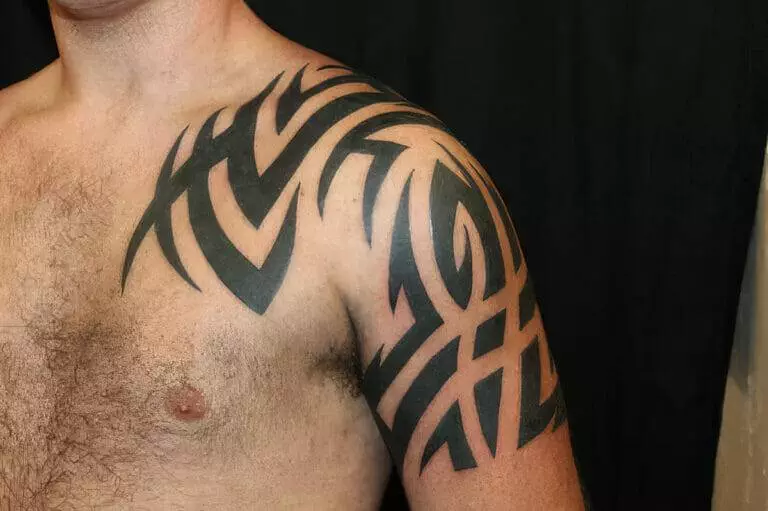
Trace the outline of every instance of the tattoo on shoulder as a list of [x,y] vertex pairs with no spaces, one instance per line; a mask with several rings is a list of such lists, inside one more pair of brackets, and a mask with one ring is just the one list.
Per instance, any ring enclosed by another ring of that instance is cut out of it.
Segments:
[[[324,66],[317,71],[334,71],[333,76],[304,88],[306,67],[291,77],[278,75],[256,96],[236,110],[232,123],[218,135],[213,132],[221,111],[212,114],[197,133],[190,156],[183,163],[176,160],[188,127],[175,140],[160,170],[154,194],[127,245],[122,274],[123,290],[142,242],[154,230],[162,254],[174,271],[193,289],[201,291],[182,261],[171,225],[171,207],[186,194],[189,220],[197,245],[218,278],[235,297],[256,314],[266,315],[288,273],[296,241],[301,179],[293,179],[307,156],[327,132],[369,106],[391,106],[358,121],[343,134],[321,166],[314,199],[320,218],[324,216],[331,185],[345,162],[352,155],[367,155],[360,206],[364,240],[373,248],[374,206],[395,163],[410,147],[375,134],[396,126],[419,126],[447,134],[447,128],[434,116],[405,101],[401,96],[370,78],[342,66]],[[400,473],[420,421],[460,368],[460,345],[472,343],[471,360],[480,360],[503,348],[513,329],[530,335],[530,343],[519,356],[519,398],[517,448],[524,447],[549,428],[556,429],[565,422],[565,410],[559,383],[549,396],[542,395],[542,344],[530,324],[536,315],[536,301],[512,222],[495,187],[476,167],[445,146],[434,140],[436,156],[426,198],[414,197],[413,171],[405,181],[393,220],[388,270],[389,305],[393,314],[402,296],[413,313],[413,324],[387,352],[381,347],[363,374],[363,391],[394,462]],[[475,420],[492,458],[497,455],[503,382],[516,372],[501,365],[475,383],[470,398],[450,401],[418,454],[420,474],[444,445],[456,471],[475,468],[478,464],[467,434],[467,420]],[[243,216],[258,229],[281,198],[289,204],[274,241],[259,267],[240,252],[217,219],[209,189],[209,173],[226,159],[229,187]],[[474,337],[448,331],[447,311],[441,311],[427,289],[422,267],[418,264],[410,210],[415,200],[429,200],[429,229],[437,276],[457,310],[466,312],[483,304],[499,303],[491,315],[475,326]],[[337,87],[340,92],[310,114],[267,167],[258,168],[257,118],[261,115],[274,124],[274,133],[281,134],[310,100]],[[379,414],[379,405],[400,374],[438,333],[447,342],[430,357],[410,383],[389,423]],[[272,116],[265,116],[267,102],[275,106]],[[475,408],[470,414],[465,408],[470,401]],[[515,299],[498,300],[502,293]],[[460,216],[472,220],[458,222]],[[482,253],[475,261],[472,253]]]

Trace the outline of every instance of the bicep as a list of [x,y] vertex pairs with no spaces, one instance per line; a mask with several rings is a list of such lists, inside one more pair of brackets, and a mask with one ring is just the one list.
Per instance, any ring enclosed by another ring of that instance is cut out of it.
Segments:
[[510,219],[493,184],[465,150],[445,133],[440,134],[391,165],[371,208],[371,233],[359,274],[350,269],[340,277],[347,289],[354,288],[353,308],[360,321],[364,363],[363,391],[414,509],[435,508],[578,509],[582,502],[568,439],[565,410],[555,368],[549,353],[530,278]]

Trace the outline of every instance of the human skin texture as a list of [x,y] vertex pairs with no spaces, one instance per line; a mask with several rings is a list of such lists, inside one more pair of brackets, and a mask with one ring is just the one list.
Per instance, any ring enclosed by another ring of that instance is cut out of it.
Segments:
[[403,480],[412,509],[584,509],[569,443],[565,407],[522,250],[506,208],[486,172],[442,122],[372,78],[286,40],[266,27],[240,2],[224,0],[149,0],[142,2],[67,1],[51,6],[62,59],[28,80],[0,93],[0,176],[7,185],[0,196],[0,416],[0,509],[119,509],[134,505],[144,509],[377,509],[390,471]]

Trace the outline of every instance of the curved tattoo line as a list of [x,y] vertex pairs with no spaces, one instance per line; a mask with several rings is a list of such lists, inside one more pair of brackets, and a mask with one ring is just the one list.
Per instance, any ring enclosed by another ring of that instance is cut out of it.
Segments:
[[363,391],[372,409],[376,410],[383,395],[407,363],[424,343],[444,323],[428,295],[418,271],[412,245],[409,213],[412,175],[407,179],[396,215],[389,269],[389,295],[390,307],[394,313],[399,293],[402,288],[416,321],[392,349],[386,358],[382,360],[383,345],[379,350],[365,372],[363,380]]
[[[174,237],[171,222],[171,211],[172,203],[169,202],[164,205],[162,212],[155,224],[155,231],[162,252],[167,260],[180,276],[191,286],[196,290],[201,290],[189,275],[182,262],[174,241]],[[161,195],[166,194],[166,187],[169,186],[172,174],[174,162],[183,138],[187,131],[186,127],[179,136],[164,163],[158,179],[156,194]]]
[[[309,152],[330,128],[353,113],[373,104],[405,104],[403,98],[369,77],[354,73],[332,77],[302,92],[301,84],[306,67],[299,71],[279,98],[275,122],[279,133],[309,99],[339,85],[355,83],[368,86],[374,90],[351,92],[330,101],[312,114],[264,172],[259,172],[256,163],[256,128],[258,116],[266,99],[274,92],[283,74],[278,75],[262,92],[238,109],[230,126],[217,136],[213,137],[213,129],[221,111],[211,114],[197,135],[192,154],[173,175],[172,168],[187,127],[177,139],[161,169],[154,197],[138,224],[128,244],[121,279],[121,286],[123,290],[140,245],[154,225],[163,255],[176,272],[192,287],[199,290],[182,263],[174,242],[171,224],[171,207],[186,191],[195,197],[194,204],[190,203],[190,218],[195,236],[208,261],[227,288],[255,312],[264,314],[279,289],[291,258],[295,238],[298,189],[294,194],[288,214],[264,265],[259,269],[238,252],[224,234],[207,205],[207,175],[221,161],[228,159],[228,179],[237,204],[251,224],[259,228]],[[326,65],[325,69],[348,69]],[[233,268],[246,273],[238,275]]]
[[391,432],[386,435],[394,440],[390,449],[393,460],[400,469],[401,474],[407,448],[419,422],[429,406],[449,379],[456,373],[458,366],[459,338],[457,337],[440,350],[427,364],[415,379],[402,399],[396,411]]
[[[128,244],[121,277],[121,289],[125,289],[129,273],[139,248],[149,231],[161,220],[170,223],[170,206],[178,200],[191,186],[196,174],[207,173],[227,156],[227,149],[225,145],[234,129],[231,126],[214,139],[210,140],[207,147],[202,142],[201,136],[203,129],[198,136],[194,146],[192,155],[178,169],[168,181],[167,174],[160,178],[165,180],[164,186],[158,186],[154,197],[139,222]],[[262,103],[275,87],[282,76],[282,73],[272,81],[264,91],[242,107],[240,111],[247,110],[258,111]],[[204,126],[208,125],[213,126],[220,110],[207,119]],[[180,142],[181,138],[189,127],[187,127],[176,142]],[[173,246],[173,240],[168,240],[164,242]]]
[[305,90],[301,86],[305,72],[308,66],[304,66],[295,76],[279,100],[276,115],[276,126],[278,135],[282,132],[290,120],[308,100],[332,88],[346,84],[366,84],[383,93],[394,102],[398,103],[407,104],[405,100],[390,89],[384,86],[374,79],[367,76],[358,74],[349,68],[341,66],[324,66],[318,70],[339,69],[352,73],[329,78]]
[[[470,162],[469,163],[476,175],[480,176],[480,181],[484,184],[502,220],[512,253],[513,263],[515,273],[519,272],[523,261],[522,252],[520,248],[518,237],[507,208],[497,189],[491,181]],[[465,167],[451,151],[438,141],[434,142],[440,146],[467,179],[471,179]]]
[[333,150],[321,173],[318,190],[318,207],[321,218],[324,213],[325,201],[332,183],[344,161],[352,154],[362,154],[374,156],[366,175],[363,197],[363,216],[366,239],[370,246],[372,242],[372,215],[376,199],[384,180],[395,161],[408,147],[394,142],[372,140],[367,137],[388,128],[404,125],[431,127],[450,134],[443,123],[430,114],[417,111],[395,111],[378,114],[360,123],[344,136]]
[[500,240],[491,211],[480,189],[468,171],[448,149],[441,145],[451,158],[465,180],[461,179],[442,162],[438,160],[434,170],[430,200],[433,236],[438,266],[448,290],[456,303],[466,310],[472,290],[471,251],[467,255],[459,268],[456,268],[453,254],[455,223],[458,205],[462,204],[467,210],[481,238],[485,262],[485,281],[484,299],[488,299],[506,286],[506,273]]
[[[275,203],[275,202],[308,154],[322,136],[335,125],[350,115],[370,105],[402,102],[402,98],[387,92],[375,91],[366,91],[352,93],[333,99],[311,115],[276,158],[264,171],[260,176],[256,170],[254,151],[236,151],[231,156],[229,177],[231,186],[238,204],[246,216],[258,228]],[[256,128],[255,115],[244,113],[234,123],[236,136],[241,139],[236,145],[250,147],[253,143]],[[348,80],[343,83],[358,83],[370,85],[374,80],[355,74],[355,80]],[[300,105],[293,103],[282,108],[294,111],[299,109]],[[318,86],[312,89],[316,95],[322,92],[325,88]],[[311,96],[301,96],[300,101],[306,101]]]
[[[456,338],[433,357],[410,385],[397,407],[391,429],[376,410],[383,396],[410,360],[443,323],[441,315],[435,308],[425,289],[414,258],[409,214],[412,173],[406,181],[396,215],[391,252],[389,292],[390,307],[394,312],[401,289],[411,307],[416,321],[383,360],[383,345],[364,374],[364,392],[374,413],[375,421],[388,446],[396,468],[402,474],[404,459],[417,425],[443,386],[457,370],[449,348],[457,347],[461,338]],[[437,141],[456,168],[456,173],[439,159],[435,163],[430,191],[430,216],[433,248],[441,280],[456,304],[466,310],[472,294],[473,270],[471,243],[465,224],[464,257],[459,265],[455,260],[455,237],[457,212],[460,203],[466,209],[480,237],[485,265],[484,301],[490,298],[507,286],[506,264],[502,251],[502,243],[491,208],[496,208],[510,245],[514,272],[518,274],[522,264],[522,256],[509,215],[493,184],[472,166],[478,177],[473,176],[452,152]],[[519,432],[520,448],[544,431],[554,416],[554,430],[566,419],[559,386],[543,406],[538,403],[542,372],[529,349],[523,360],[521,424]],[[444,415],[434,430],[421,455],[420,475],[440,447],[446,444],[454,470],[459,471],[476,467],[475,459],[466,437],[460,405],[456,402]],[[496,456],[499,428],[503,367],[475,385],[473,393],[480,429],[492,456]],[[370,132],[376,132],[375,125],[396,125],[405,112],[388,113],[386,122],[369,119],[370,127],[361,125],[352,130],[334,150],[321,175],[318,203],[322,215],[324,198],[341,163],[351,151],[362,152]],[[402,150],[393,143],[382,142],[369,153],[375,156],[366,179],[363,217],[369,245],[373,202],[390,165]],[[473,358],[479,358],[504,347],[507,311],[505,307],[478,327],[475,333]],[[534,316],[536,304],[529,277],[520,292],[519,329],[523,329]],[[411,113],[415,120],[439,128],[417,113]],[[491,201],[486,200],[482,187],[487,188]],[[377,159],[387,163],[377,165]]]
[[[296,239],[301,184],[288,186],[311,150],[327,132],[349,116],[369,106],[387,104],[407,108],[375,114],[352,127],[333,148],[320,173],[316,203],[322,219],[329,191],[344,162],[354,153],[373,157],[364,177],[362,212],[365,240],[372,247],[373,211],[383,184],[397,160],[409,147],[395,142],[370,138],[377,133],[396,126],[425,126],[451,135],[443,123],[376,81],[343,66],[331,65],[317,69],[344,71],[303,90],[302,83],[308,66],[299,70],[276,99],[275,130],[280,135],[309,100],[336,87],[352,83],[368,86],[333,98],[312,112],[262,173],[257,166],[257,123],[265,103],[275,92],[284,74],[277,75],[260,93],[236,110],[232,124],[215,137],[213,131],[222,109],[210,115],[197,133],[190,157],[173,170],[182,141],[190,128],[186,127],[176,139],[161,167],[153,197],[128,242],[121,278],[123,290],[141,244],[153,227],[164,258],[187,284],[200,291],[183,264],[174,239],[171,217],[172,206],[186,192],[189,218],[195,240],[215,274],[234,296],[256,313],[265,314],[280,288],[289,268]],[[456,337],[429,360],[408,388],[396,410],[391,430],[376,410],[384,395],[407,364],[444,322],[427,291],[416,263],[410,221],[413,170],[403,186],[393,228],[388,285],[390,308],[394,314],[401,291],[416,320],[384,359],[382,345],[363,375],[362,389],[399,472],[417,425],[434,399],[457,371],[460,337]],[[522,256],[509,214],[493,184],[470,163],[477,177],[444,145],[434,142],[444,150],[459,175],[437,158],[429,191],[431,241],[441,279],[453,302],[466,310],[473,292],[473,253],[468,229],[464,226],[464,256],[458,267],[455,258],[456,219],[459,203],[466,209],[481,239],[485,270],[484,301],[503,289],[507,283],[502,245],[491,208],[497,209],[510,243],[515,274],[521,269]],[[226,159],[228,166],[227,180],[237,205],[251,224],[258,230],[281,197],[291,194],[284,220],[262,265],[257,268],[230,240],[216,217],[210,194],[209,175],[213,168]],[[554,417],[554,430],[566,419],[559,386],[544,403],[540,403],[541,373],[537,338],[522,356],[520,448],[543,431]],[[421,456],[421,473],[442,445],[447,445],[455,471],[475,467],[476,463],[463,426],[461,407],[457,401],[448,409],[430,437]],[[481,430],[493,456],[496,452],[503,369],[499,370],[474,386],[474,397]],[[473,358],[482,357],[503,347],[507,314],[506,308],[476,328]],[[535,315],[535,299],[530,278],[520,292],[519,326],[521,330]],[[492,201],[485,201],[484,187]]]

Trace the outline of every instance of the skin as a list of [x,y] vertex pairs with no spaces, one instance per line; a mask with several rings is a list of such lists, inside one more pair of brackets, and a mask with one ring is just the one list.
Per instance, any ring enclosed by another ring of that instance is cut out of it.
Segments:
[[91,0],[85,1],[75,0],[69,1],[65,0],[56,2],[53,6],[56,9],[58,14],[73,20],[94,20],[110,18],[114,18],[125,14],[140,4],[145,0]]
[[[50,5],[61,59],[31,78],[0,93],[0,177],[5,184],[0,197],[0,307],[0,509],[173,509],[377,509],[394,460],[413,509],[583,509],[560,392],[517,238],[487,174],[438,121],[380,85],[279,36],[235,0],[67,0]],[[279,164],[291,141],[317,131],[297,165]],[[348,135],[373,118],[395,119],[389,127],[358,138]],[[223,248],[210,228],[220,226],[232,246]],[[233,188],[230,178],[243,168],[247,185]],[[162,191],[165,181],[183,187],[173,199]],[[261,95],[265,98],[256,115],[244,108]],[[325,128],[319,111],[340,112]],[[293,81],[305,95],[284,99]],[[257,119],[254,137],[241,136],[251,119]],[[372,189],[365,184],[376,171],[382,177]],[[335,167],[328,164],[341,149],[347,151]],[[242,157],[255,153],[255,170]],[[372,170],[377,157],[388,163]]]

